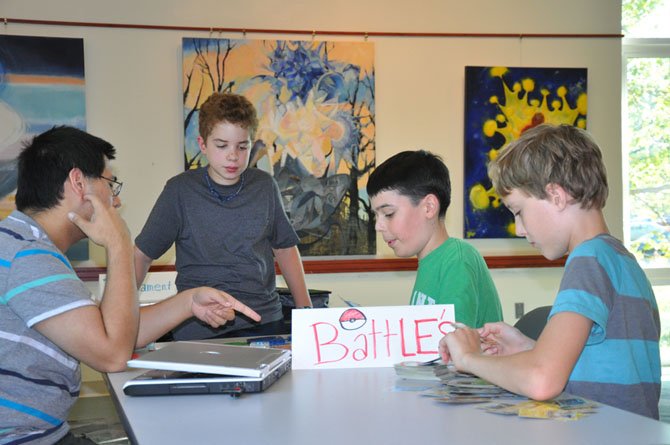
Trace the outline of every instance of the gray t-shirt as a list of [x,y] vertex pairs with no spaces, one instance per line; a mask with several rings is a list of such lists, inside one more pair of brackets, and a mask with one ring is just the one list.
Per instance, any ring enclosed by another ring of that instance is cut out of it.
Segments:
[[0,223],[0,358],[0,443],[20,443],[53,444],[68,432],[67,417],[79,394],[80,380],[79,362],[33,328],[35,324],[64,312],[94,304],[86,287],[77,276],[66,257],[60,252],[34,220],[21,212],[15,211]]
[[[206,179],[206,167],[187,171],[170,179],[155,204],[144,227],[135,240],[137,247],[149,257],[155,259],[165,253],[174,243],[176,248],[177,287],[179,291],[201,286],[210,286],[227,292],[252,308],[262,316],[262,324],[282,319],[281,305],[275,289],[276,282],[273,249],[294,247],[299,240],[284,211],[278,186],[270,174],[255,168],[246,169],[239,183],[231,186],[221,186],[209,180],[216,193],[211,192]],[[243,316],[239,316],[221,329],[214,329],[195,319],[188,320],[173,331],[174,338],[179,340],[208,338],[228,332],[258,325]]]

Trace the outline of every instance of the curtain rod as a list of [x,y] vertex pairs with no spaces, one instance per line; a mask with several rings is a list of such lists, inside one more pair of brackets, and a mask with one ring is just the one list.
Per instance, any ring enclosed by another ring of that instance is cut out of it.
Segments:
[[452,37],[487,38],[619,38],[624,38],[623,34],[563,34],[541,33],[451,33],[427,32],[371,32],[349,31],[313,30],[287,29],[237,28],[217,27],[180,26],[162,25],[131,24],[113,23],[87,22],[59,21],[31,19],[0,18],[6,27],[10,23],[81,27],[115,28],[136,29],[159,30],[198,31],[213,33],[221,33],[226,32],[248,34],[246,33],[269,34],[288,34],[309,35],[313,38],[317,35],[356,36],[365,38],[372,37],[440,37],[444,38]]

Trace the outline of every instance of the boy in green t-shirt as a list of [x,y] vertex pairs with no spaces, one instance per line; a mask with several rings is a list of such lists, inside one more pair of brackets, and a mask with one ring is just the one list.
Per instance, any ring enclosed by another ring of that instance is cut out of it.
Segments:
[[421,150],[400,152],[377,167],[368,180],[367,189],[376,218],[375,229],[382,234],[384,240],[398,257],[410,257],[416,255],[418,259],[418,269],[410,304],[454,304],[456,320],[471,327],[479,327],[488,322],[502,321],[502,313],[499,298],[486,264],[477,250],[462,240],[449,237],[444,220],[450,201],[451,187],[448,169],[439,157],[429,152]]

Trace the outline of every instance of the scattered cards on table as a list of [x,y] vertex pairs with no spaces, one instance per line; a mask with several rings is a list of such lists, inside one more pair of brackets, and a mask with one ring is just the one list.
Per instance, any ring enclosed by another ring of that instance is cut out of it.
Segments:
[[[575,420],[595,412],[598,407],[597,403],[578,397],[563,395],[551,400],[542,402],[530,400],[525,397],[519,396],[474,375],[458,372],[453,365],[440,362],[428,362],[406,361],[394,365],[396,374],[401,380],[396,383],[396,390],[411,391],[420,391],[421,395],[433,398],[440,403],[456,405],[465,404],[481,404],[480,408],[487,412],[502,415],[512,415],[526,418],[547,419]],[[408,381],[423,381],[423,384],[408,385]],[[430,387],[429,382],[436,383]]]
[[503,415],[515,415],[526,418],[545,419],[576,420],[595,412],[598,406],[597,403],[579,397],[569,396],[562,396],[555,399],[543,402],[530,400],[515,403],[503,402],[482,406],[481,409],[491,413]]

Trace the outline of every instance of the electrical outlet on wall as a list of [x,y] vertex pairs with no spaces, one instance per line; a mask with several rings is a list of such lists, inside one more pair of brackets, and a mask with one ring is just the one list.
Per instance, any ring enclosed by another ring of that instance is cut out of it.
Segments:
[[515,318],[519,319],[521,317],[524,315],[525,311],[523,302],[518,302],[514,304],[515,312]]

